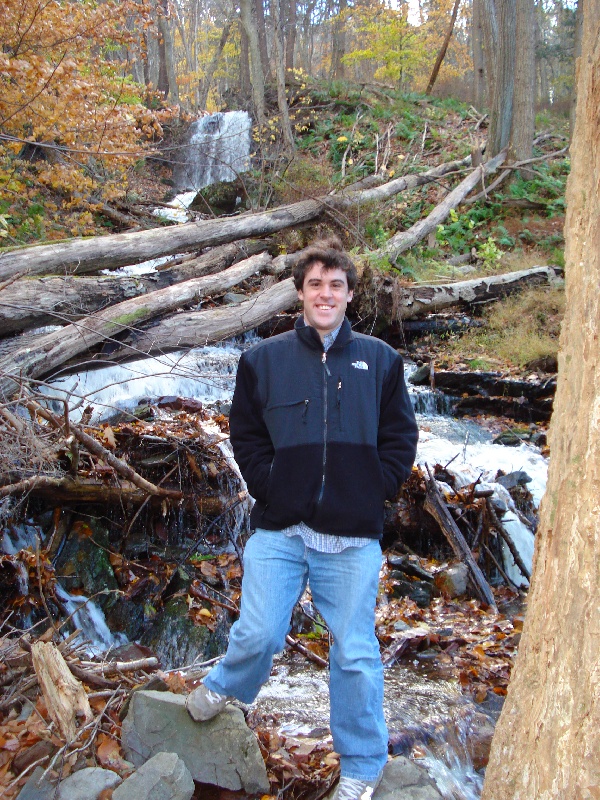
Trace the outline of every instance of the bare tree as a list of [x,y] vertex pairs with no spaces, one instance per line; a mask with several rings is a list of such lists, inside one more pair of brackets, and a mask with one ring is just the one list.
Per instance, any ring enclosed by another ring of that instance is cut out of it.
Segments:
[[286,94],[283,32],[281,23],[280,6],[279,7],[280,0],[271,0],[271,14],[273,19],[274,29],[275,57],[277,90],[278,104],[281,117],[281,124],[286,152],[290,154],[294,151],[295,147],[294,139],[290,120]]
[[261,127],[266,124],[265,99],[265,85],[263,69],[261,61],[259,40],[256,22],[252,12],[252,0],[240,0],[240,18],[246,34],[248,43],[253,100],[256,120]]
[[455,0],[447,32],[437,57],[425,92],[427,95],[431,94],[434,85],[445,56],[454,28],[461,0]]

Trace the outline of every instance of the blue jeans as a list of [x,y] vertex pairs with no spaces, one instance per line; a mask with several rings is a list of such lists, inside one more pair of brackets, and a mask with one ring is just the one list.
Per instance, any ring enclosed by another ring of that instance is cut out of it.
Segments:
[[257,529],[246,544],[240,618],[232,627],[226,656],[209,673],[203,681],[208,688],[221,694],[235,697],[246,704],[252,702],[269,677],[274,654],[284,649],[293,609],[309,581],[314,602],[335,639],[330,651],[330,724],[335,751],[340,754],[342,775],[362,780],[376,780],[386,762],[388,737],[383,712],[383,672],[374,623],[374,613],[381,559],[380,545],[376,540],[363,547],[350,547],[340,553],[326,554],[306,547],[300,536],[288,537],[280,532]]

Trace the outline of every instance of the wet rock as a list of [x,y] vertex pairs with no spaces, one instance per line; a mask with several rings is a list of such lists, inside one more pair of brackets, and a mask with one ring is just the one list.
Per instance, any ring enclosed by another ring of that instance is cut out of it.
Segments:
[[177,754],[163,752],[156,755],[150,759],[120,785],[113,793],[113,800],[190,800],[194,792],[194,782],[190,773],[184,762]]
[[73,525],[55,566],[57,574],[61,575],[61,581],[68,592],[78,589],[89,597],[96,595],[95,600],[105,611],[116,603],[118,586],[108,555],[110,548],[109,535],[107,529],[98,524],[96,520],[76,520]]
[[474,769],[479,770],[487,766],[489,759],[492,739],[494,732],[494,725],[487,715],[477,712],[470,722],[467,740],[467,749],[473,763]]
[[532,478],[524,471],[515,471],[504,475],[496,476],[496,482],[502,485],[508,490],[512,489],[519,485],[524,485],[531,482]]
[[97,767],[89,767],[73,773],[59,783],[58,800],[96,800],[105,789],[112,789],[121,783],[121,778],[113,771]]
[[414,601],[419,607],[424,608],[430,604],[434,593],[434,587],[431,583],[423,581],[408,581],[403,579],[403,573],[399,572],[391,572],[390,577],[396,581],[392,589],[392,595],[395,597],[408,597]]
[[442,796],[429,776],[426,770],[402,755],[389,760],[384,769],[382,780],[373,796],[373,800],[442,800]]
[[458,563],[436,573],[435,578],[435,584],[443,596],[450,598],[458,597],[465,594],[467,590],[468,573],[468,569],[466,565],[462,563]]
[[421,580],[433,582],[433,576],[420,566],[417,558],[405,555],[400,556],[396,555],[389,555],[387,559],[390,566],[392,566],[395,570],[399,570],[410,577],[415,577]]
[[521,435],[511,432],[503,432],[493,439],[493,444],[500,444],[506,446],[512,446],[516,447],[521,445],[522,442],[529,439],[529,435]]
[[185,697],[167,692],[139,691],[132,698],[129,710],[122,727],[122,740],[126,757],[138,767],[159,752],[175,753],[183,759],[194,780],[215,785],[236,791],[242,789],[251,794],[268,792],[269,783],[264,762],[255,736],[246,725],[242,712],[231,705],[211,721],[199,723],[192,721],[185,708]]
[[230,625],[225,617],[213,633],[207,627],[195,625],[188,615],[188,608],[184,596],[168,600],[163,611],[153,619],[148,629],[139,639],[142,644],[150,648],[158,657],[163,669],[176,668],[192,662],[198,657],[202,661],[207,660],[223,653],[226,649],[228,632]]
[[226,304],[236,304],[244,302],[249,298],[243,293],[227,292],[223,297],[223,302]]
[[416,369],[409,378],[409,383],[417,386],[422,385],[428,385],[430,378],[430,373],[431,369],[429,364],[424,364],[424,365]]
[[504,515],[508,510],[508,505],[504,499],[500,497],[495,493],[490,499],[492,506],[498,515]]

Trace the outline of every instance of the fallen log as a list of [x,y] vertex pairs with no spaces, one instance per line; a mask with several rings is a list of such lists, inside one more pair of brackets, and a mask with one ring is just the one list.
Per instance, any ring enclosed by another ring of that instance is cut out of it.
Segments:
[[[0,393],[7,397],[21,380],[41,378],[68,362],[75,368],[80,354],[106,340],[111,342],[110,359],[115,362],[218,342],[252,329],[279,313],[293,307],[298,302],[292,279],[287,279],[239,304],[204,311],[179,313],[144,329],[140,329],[141,322],[179,305],[204,291],[226,287],[273,263],[266,254],[250,258],[216,275],[190,281],[131,300],[91,316],[81,325],[73,324],[59,331],[26,341],[22,347],[0,358]],[[362,316],[368,316],[369,299],[376,293],[379,320],[402,319],[453,306],[488,302],[525,287],[558,281],[561,270],[550,267],[539,267],[513,273],[440,285],[403,285],[401,281],[365,270],[354,302]],[[116,340],[114,336],[124,329],[128,331],[124,339]]]
[[250,240],[216,247],[208,253],[184,261],[174,266],[168,266],[153,274],[141,276],[104,275],[91,277],[74,275],[28,278],[19,279],[0,292],[0,336],[16,333],[29,328],[73,322],[108,306],[150,293],[190,279],[198,278],[220,272],[241,260],[265,251],[269,245],[265,242]]
[[373,314],[370,308],[371,298],[376,297],[377,316],[379,321],[384,320],[388,323],[405,319],[455,306],[469,306],[486,303],[505,297],[512,292],[535,286],[560,283],[562,279],[562,269],[555,267],[540,266],[525,270],[449,283],[428,285],[408,284],[387,274],[365,270],[361,279],[361,284],[357,293],[357,299],[363,316],[369,316]]
[[83,323],[75,323],[42,337],[35,347],[23,347],[0,360],[0,396],[14,392],[23,378],[37,378],[48,373],[68,360],[87,350],[106,339],[112,340],[119,333],[154,317],[174,310],[182,305],[197,302],[206,295],[227,289],[261,270],[272,258],[265,253],[247,259],[220,273],[192,280],[123,302],[89,316]]
[[425,510],[435,518],[457,557],[466,564],[476,593],[479,599],[495,611],[496,607],[494,598],[491,589],[479,567],[476,563],[465,539],[462,533],[454,521],[438,488],[436,482],[427,464],[427,473],[425,480],[427,491],[424,506]]
[[446,219],[452,209],[459,205],[478,183],[483,180],[484,176],[493,173],[503,162],[506,158],[507,153],[505,149],[489,161],[479,166],[469,175],[437,205],[429,215],[412,226],[406,231],[400,232],[389,239],[380,251],[390,256],[391,263],[396,263],[398,256],[413,246],[434,230]]
[[269,211],[188,223],[146,231],[134,232],[17,248],[4,252],[0,257],[0,281],[5,281],[15,275],[68,274],[84,274],[138,263],[154,258],[222,244],[254,236],[264,236],[314,220],[327,211],[344,210],[350,207],[384,200],[402,191],[423,185],[468,164],[470,158],[449,163],[420,174],[395,179],[378,187],[361,191],[349,191],[338,196],[328,195],[315,199],[305,200]]
[[36,642],[32,647],[32,659],[37,679],[41,688],[49,715],[55,723],[62,737],[68,742],[74,741],[77,735],[77,721],[81,716],[86,723],[94,717],[82,684],[73,676],[60,652],[52,643]]
[[[556,379],[552,378],[541,381],[532,382],[502,377],[501,373],[495,372],[435,370],[434,373],[436,389],[447,390],[461,394],[519,398],[524,397],[530,400],[553,396],[556,389]],[[429,375],[423,377],[419,380],[410,379],[410,382],[416,385],[429,385]]]

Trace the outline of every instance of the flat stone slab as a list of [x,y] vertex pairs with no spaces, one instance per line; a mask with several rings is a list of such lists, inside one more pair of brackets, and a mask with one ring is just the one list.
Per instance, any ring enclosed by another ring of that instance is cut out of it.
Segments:
[[399,756],[389,760],[384,769],[382,780],[373,796],[373,800],[443,800],[442,796],[426,770],[403,756]]
[[194,781],[183,760],[176,753],[158,753],[144,764],[133,774],[115,789],[112,796],[113,800],[190,800],[194,792]]
[[88,767],[73,773],[60,782],[58,790],[58,800],[96,800],[102,791],[106,789],[111,789],[120,784],[122,779],[113,771],[97,767]]
[[247,727],[242,711],[233,706],[229,706],[215,718],[207,722],[194,722],[185,710],[185,697],[168,692],[142,691],[133,693],[127,716],[122,725],[122,741],[126,757],[138,767],[159,752],[175,753],[183,759],[194,780],[215,785],[235,791],[242,789],[251,794],[268,792],[269,786],[266,769],[255,734]]

